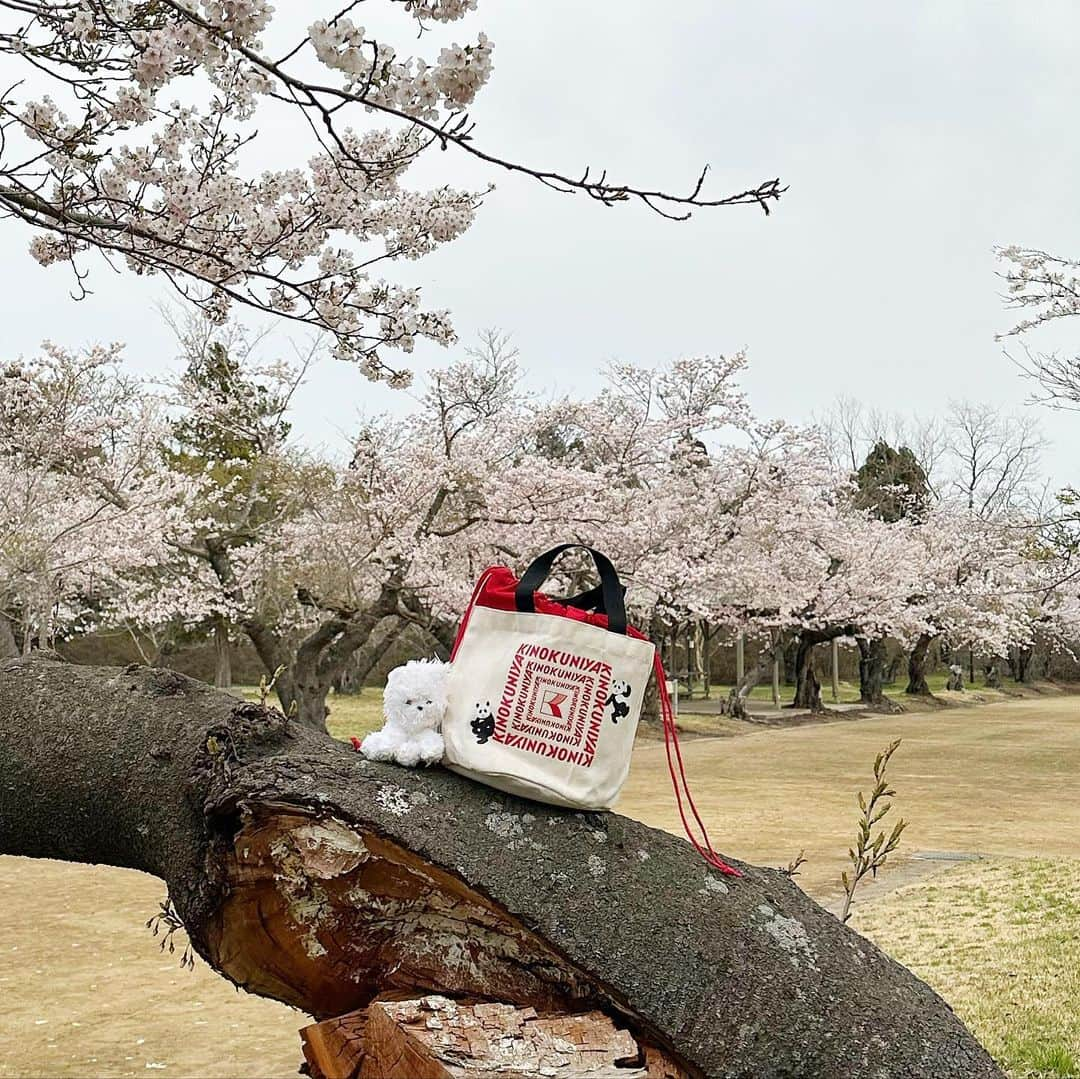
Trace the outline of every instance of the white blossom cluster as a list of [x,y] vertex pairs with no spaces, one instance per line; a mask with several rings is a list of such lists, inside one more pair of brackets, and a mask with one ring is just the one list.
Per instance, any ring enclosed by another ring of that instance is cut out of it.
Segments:
[[[360,112],[379,106],[402,118],[393,131],[341,126],[326,136],[324,120],[344,102],[334,90],[299,96],[310,127],[319,134],[302,161],[288,168],[251,174],[245,153],[256,112],[296,93],[294,76],[260,50],[273,10],[265,0],[192,0],[192,6],[133,4],[115,0],[82,0],[72,5],[33,4],[36,16],[4,45],[58,75],[55,92],[10,106],[23,137],[38,146],[28,173],[14,178],[46,205],[63,208],[64,228],[52,232],[52,214],[27,211],[44,228],[31,240],[31,254],[43,265],[74,263],[84,252],[98,246],[121,258],[138,274],[167,270],[172,281],[195,280],[211,288],[201,302],[208,315],[223,322],[238,303],[253,305],[331,333],[338,356],[358,362],[370,377],[408,381],[387,356],[392,352],[411,352],[421,337],[444,345],[455,340],[448,314],[425,307],[419,291],[376,277],[374,267],[400,259],[418,259],[460,236],[471,225],[482,195],[445,187],[413,192],[402,185],[409,167],[431,144],[430,134],[407,121],[411,116],[434,124],[468,106],[492,73],[492,43],[481,33],[473,44],[445,46],[434,62],[398,56],[392,45],[368,39],[347,17],[313,22],[304,50],[347,79],[342,91]],[[474,8],[472,2],[434,0],[404,5],[414,18],[448,23]],[[182,86],[184,105],[170,99]]]
[[441,50],[437,62],[430,66],[420,58],[398,59],[393,46],[366,39],[364,29],[343,16],[332,23],[317,20],[309,29],[310,40],[320,61],[328,67],[346,74],[349,88],[360,89],[365,100],[388,106],[405,114],[431,120],[436,119],[441,108],[456,112],[472,103],[477,93],[488,80],[492,70],[493,43],[481,32],[475,44],[463,46],[455,44]]
[[1034,310],[1034,314],[1023,319],[1008,331],[1010,335],[1019,334],[1053,320],[1080,314],[1080,262],[1051,255],[1041,250],[1024,248],[1014,245],[998,249],[998,258],[1006,264],[1005,276],[1009,305],[1015,308]]

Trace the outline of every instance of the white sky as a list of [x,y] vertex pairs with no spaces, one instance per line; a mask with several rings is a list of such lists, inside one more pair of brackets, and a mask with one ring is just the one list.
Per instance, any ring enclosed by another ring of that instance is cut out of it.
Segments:
[[[573,173],[588,163],[640,185],[684,188],[705,161],[713,164],[712,190],[726,193],[778,175],[791,187],[769,219],[750,207],[704,211],[683,225],[664,221],[635,206],[610,209],[511,176],[486,174],[452,149],[416,175],[417,183],[498,184],[467,235],[400,275],[423,285],[428,305],[451,308],[462,340],[493,324],[513,334],[534,385],[588,394],[597,386],[599,367],[612,358],[645,362],[748,346],[751,366],[744,383],[758,414],[804,421],[842,392],[889,410],[935,412],[954,396],[1022,407],[1028,391],[993,336],[1008,326],[991,248],[1013,241],[1080,256],[1080,146],[1073,120],[1080,80],[1075,54],[1080,8],[1067,1],[932,0],[887,6],[836,0],[811,6],[765,0],[750,4],[697,0],[598,2],[482,0],[475,16],[422,39],[419,50],[434,54],[444,37],[462,40],[482,30],[495,40],[495,74],[474,108],[478,142],[500,154]],[[125,339],[133,367],[161,373],[176,350],[152,305],[169,294],[164,283],[94,267],[91,298],[75,304],[64,268],[40,269],[25,252],[26,232],[6,222],[0,277],[0,344],[7,355],[29,352],[45,337],[73,346],[93,340]],[[401,406],[400,396],[372,387],[351,367],[325,359],[300,395],[299,429],[311,439],[339,446],[359,411]],[[1039,410],[1054,445],[1045,462],[1056,481],[1076,480],[1080,418]],[[264,164],[296,164],[273,155],[299,142],[262,122]],[[278,0],[291,31],[332,7]],[[1080,319],[1031,341],[1068,348],[1080,342]],[[447,354],[431,347],[412,362],[420,371]],[[374,5],[362,14],[376,31],[387,22]],[[395,41],[401,53],[417,47],[408,33]]]

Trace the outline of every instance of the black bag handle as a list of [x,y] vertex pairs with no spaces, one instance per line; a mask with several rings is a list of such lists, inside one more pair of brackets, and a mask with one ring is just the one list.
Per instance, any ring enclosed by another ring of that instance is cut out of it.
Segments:
[[609,631],[625,635],[627,626],[623,589],[614,566],[607,557],[595,549],[583,544],[567,543],[558,546],[541,555],[533,561],[522,576],[515,589],[515,606],[519,612],[531,613],[535,611],[534,593],[539,590],[551,572],[557,558],[566,551],[572,549],[583,549],[591,555],[599,575],[603,610],[607,614]]
[[[603,594],[602,587],[598,585],[586,591],[571,597],[561,598],[557,601],[568,607],[572,607],[592,612],[607,614],[603,600]],[[626,586],[620,585],[621,591],[625,601]]]

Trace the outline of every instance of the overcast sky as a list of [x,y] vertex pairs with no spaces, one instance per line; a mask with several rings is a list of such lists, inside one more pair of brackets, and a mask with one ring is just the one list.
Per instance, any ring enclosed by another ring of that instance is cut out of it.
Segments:
[[[703,211],[684,224],[663,221],[636,207],[605,208],[508,175],[484,173],[454,150],[440,155],[417,180],[497,185],[469,233],[401,275],[424,286],[428,305],[451,308],[463,341],[487,325],[512,333],[534,385],[585,393],[596,388],[600,367],[611,358],[655,363],[681,355],[749,349],[751,368],[744,382],[758,414],[804,421],[843,392],[878,407],[929,412],[960,396],[1021,408],[1028,391],[993,336],[1009,325],[992,254],[994,244],[1018,242],[1080,256],[1079,144],[1073,119],[1080,83],[1075,54],[1080,11],[1072,2],[912,2],[901,4],[680,1],[584,3],[579,0],[483,0],[471,18],[419,43],[423,52],[483,30],[496,42],[494,75],[474,108],[478,143],[502,155],[573,173],[585,164],[607,167],[613,180],[685,188],[705,161],[713,165],[712,191],[726,193],[778,175],[791,187],[769,218],[749,207]],[[92,298],[74,303],[63,267],[40,270],[25,252],[26,234],[7,222],[1,271],[4,353],[30,352],[44,336],[72,346],[92,340],[125,339],[132,364],[144,371],[164,371],[176,351],[153,306],[167,286],[94,266]],[[361,409],[396,407],[391,391],[374,391],[353,368],[327,359],[314,371],[300,401],[300,429],[314,439],[338,445]],[[1041,412],[1054,446],[1046,462],[1056,481],[1076,480],[1080,417]],[[1079,319],[1032,342],[1080,347]],[[415,357],[420,370],[447,357],[432,347]],[[283,137],[264,146],[263,154],[297,144]],[[403,53],[416,47],[407,34],[396,42]]]

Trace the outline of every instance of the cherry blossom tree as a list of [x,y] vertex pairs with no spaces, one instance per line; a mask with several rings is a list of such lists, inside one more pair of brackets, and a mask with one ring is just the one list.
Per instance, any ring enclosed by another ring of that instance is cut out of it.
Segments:
[[1010,646],[1023,647],[1033,633],[1032,615],[1042,570],[1031,546],[1037,524],[1018,515],[986,517],[960,502],[940,503],[930,509],[913,532],[923,551],[918,555],[921,573],[909,601],[923,625],[909,655],[907,694],[930,695],[925,669],[931,644],[939,638],[953,650],[962,648],[992,656],[1006,656]]
[[[340,357],[357,361],[368,376],[404,385],[409,376],[386,358],[393,351],[409,353],[422,338],[446,345],[455,338],[448,313],[425,306],[419,290],[376,277],[391,261],[419,259],[467,230],[485,193],[442,186],[419,192],[403,186],[409,167],[430,152],[452,148],[484,163],[493,171],[524,174],[559,192],[583,194],[607,206],[634,201],[670,218],[683,219],[695,208],[749,204],[767,210],[783,191],[776,179],[734,194],[708,195],[704,171],[683,195],[615,182],[603,172],[562,173],[509,160],[483,147],[467,111],[493,70],[493,44],[481,31],[464,45],[450,41],[433,60],[407,56],[354,21],[358,1],[310,22],[298,40],[280,41],[289,28],[265,0],[68,0],[62,3],[0,2],[0,50],[26,75],[0,98],[0,212],[35,229],[30,251],[41,264],[67,263],[82,291],[90,251],[140,274],[160,274],[217,322],[238,303],[327,331]],[[386,0],[404,17],[403,33],[456,22],[477,6],[474,0]],[[260,122],[298,127],[298,137],[269,146]],[[287,145],[287,164],[261,173],[250,168],[256,149],[278,159]]]
[[[189,619],[218,610],[246,632],[275,684],[283,708],[316,727],[325,722],[327,692],[348,664],[361,679],[405,625],[419,625],[445,654],[473,583],[484,566],[503,560],[519,564],[547,546],[575,538],[610,550],[632,581],[637,610],[657,606],[657,588],[678,588],[676,537],[694,535],[703,553],[706,540],[690,526],[701,491],[701,436],[746,423],[746,405],[733,383],[743,357],[680,361],[661,371],[615,367],[602,394],[594,401],[544,401],[522,390],[516,354],[499,334],[490,333],[460,360],[435,373],[411,414],[370,418],[356,437],[352,458],[340,464],[312,457],[290,442],[282,413],[267,414],[266,400],[287,401],[296,376],[283,367],[228,366],[238,384],[208,400],[181,383],[182,418],[172,429],[199,427],[202,444],[229,446],[227,458],[171,455],[170,467],[183,471],[183,524],[168,537],[169,556],[162,565],[147,567],[122,594],[125,616],[135,621],[175,617],[184,605]],[[562,585],[578,590],[573,566]]]
[[157,459],[163,422],[160,402],[120,370],[120,345],[98,346],[77,353],[46,343],[39,357],[12,363],[0,370],[0,647],[11,653],[20,639],[22,649],[51,646],[60,635],[90,624],[99,616],[119,577],[129,569],[161,559],[161,540],[172,514],[170,482],[158,474]]
[[[20,473],[8,490],[33,489],[61,537],[86,537],[79,549],[21,562],[34,572],[5,572],[6,611],[16,620],[58,602],[41,584],[63,580],[67,617],[127,626],[137,639],[161,640],[171,626],[199,632],[227,621],[251,641],[286,710],[316,728],[326,723],[328,691],[347,668],[362,679],[406,626],[419,625],[445,655],[474,581],[485,565],[503,561],[519,567],[546,546],[574,539],[607,549],[628,579],[633,616],[657,638],[675,627],[708,623],[711,632],[746,632],[775,648],[783,635],[796,641],[796,706],[821,706],[811,658],[816,644],[843,637],[857,641],[872,683],[888,638],[916,648],[937,639],[994,653],[1031,640],[1032,566],[1045,576],[1045,562],[1029,557],[1031,530],[944,505],[897,518],[860,505],[857,488],[835,471],[817,433],[755,419],[737,385],[746,357],[696,358],[657,368],[616,365],[594,400],[544,400],[523,389],[515,351],[496,332],[432,377],[410,413],[367,418],[346,461],[304,449],[292,436],[287,415],[306,363],[264,362],[239,331],[195,323],[185,346],[190,363],[168,395],[170,406],[116,369],[117,350],[96,350],[81,358],[54,350],[32,369],[23,365],[4,382],[5,466]],[[11,507],[5,511],[6,536],[37,536]],[[585,582],[572,562],[552,586],[576,593]],[[80,509],[91,523],[70,530],[65,523]],[[64,515],[47,499],[66,498]]]

